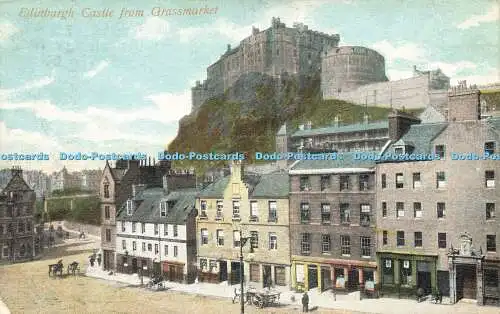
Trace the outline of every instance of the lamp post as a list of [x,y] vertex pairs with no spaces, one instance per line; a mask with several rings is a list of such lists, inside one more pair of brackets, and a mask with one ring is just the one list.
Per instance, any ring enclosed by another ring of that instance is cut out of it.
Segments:
[[[240,228],[240,298],[241,314],[244,314],[244,280],[243,273],[244,269],[243,260],[243,248],[244,246],[251,237],[242,237],[242,232]],[[250,246],[250,252],[252,252],[252,246]]]

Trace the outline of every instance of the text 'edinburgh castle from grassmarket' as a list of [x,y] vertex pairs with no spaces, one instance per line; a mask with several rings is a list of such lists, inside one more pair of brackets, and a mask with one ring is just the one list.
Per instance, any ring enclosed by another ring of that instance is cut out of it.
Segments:
[[286,73],[309,77],[320,75],[323,99],[338,99],[360,104],[384,106],[391,106],[395,108],[420,108],[431,104],[443,107],[447,101],[447,91],[450,86],[450,79],[439,69],[432,71],[421,71],[413,66],[413,77],[394,81],[389,81],[386,75],[384,57],[375,50],[358,46],[339,46],[340,37],[337,33],[331,35],[309,29],[307,25],[300,23],[294,23],[292,28],[288,27],[277,18],[273,18],[270,28],[262,31],[254,27],[250,36],[242,40],[239,46],[233,49],[229,44],[225,53],[214,63],[207,68],[207,78],[204,82],[197,81],[192,90],[192,111],[196,112],[206,100],[222,95],[229,88],[243,75],[254,72],[264,74],[277,78]]

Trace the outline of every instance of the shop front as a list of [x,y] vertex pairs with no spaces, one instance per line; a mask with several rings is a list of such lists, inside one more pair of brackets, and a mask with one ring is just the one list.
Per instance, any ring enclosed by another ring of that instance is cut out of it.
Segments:
[[362,291],[367,287],[371,289],[375,284],[377,266],[375,262],[334,259],[330,259],[319,262],[304,261],[298,260],[292,261],[292,285],[295,290],[300,291],[307,291],[311,289],[317,288],[322,291],[332,289],[338,292],[345,291]]
[[417,289],[422,288],[426,296],[432,294],[437,288],[437,255],[416,255],[382,252],[378,252],[378,262],[380,273],[380,278],[375,280],[380,283],[380,293],[384,295],[408,298],[415,298]]
[[249,262],[250,263],[245,262],[245,270],[248,269],[249,277],[249,281],[256,284],[261,287],[283,286],[287,286],[288,284],[287,272],[290,270],[289,265],[269,264],[265,263]]
[[220,283],[228,280],[227,260],[221,260],[205,258],[200,258],[199,262],[198,275],[198,282],[215,283]]
[[163,275],[165,279],[169,281],[174,282],[184,283],[187,279],[184,271],[185,268],[185,264],[181,262],[177,262],[165,261],[163,263]]

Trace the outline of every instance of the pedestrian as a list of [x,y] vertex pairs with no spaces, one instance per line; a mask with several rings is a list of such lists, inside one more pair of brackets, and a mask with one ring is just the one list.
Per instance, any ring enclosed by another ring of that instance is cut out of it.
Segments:
[[308,312],[309,297],[308,296],[307,292],[304,292],[302,299],[303,311],[304,312]]
[[91,255],[90,257],[90,261],[91,267],[94,267],[95,259],[94,255]]
[[99,254],[101,253],[97,254],[97,261],[99,268],[101,265],[102,258],[101,260],[101,254]]

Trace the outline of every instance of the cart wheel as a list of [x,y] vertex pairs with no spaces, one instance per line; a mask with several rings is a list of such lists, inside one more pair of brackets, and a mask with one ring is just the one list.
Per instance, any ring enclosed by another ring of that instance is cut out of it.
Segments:
[[264,306],[264,302],[261,300],[258,301],[258,306],[259,308],[263,308]]

